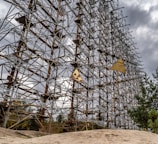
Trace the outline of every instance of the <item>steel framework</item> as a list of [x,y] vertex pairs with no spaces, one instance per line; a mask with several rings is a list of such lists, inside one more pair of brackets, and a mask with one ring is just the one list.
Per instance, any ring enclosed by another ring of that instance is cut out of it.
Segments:
[[110,128],[135,128],[134,123],[129,117],[127,111],[136,104],[134,97],[139,91],[139,84],[141,77],[141,66],[137,50],[123,12],[122,8],[117,0],[26,0],[3,0],[10,5],[7,15],[0,22],[0,88],[0,97],[1,105],[3,105],[4,117],[2,124],[5,128],[7,123],[13,113],[17,114],[16,121],[20,121],[27,116],[33,116],[38,118],[39,122],[50,121],[55,120],[57,116],[62,115],[66,120],[70,122],[70,126],[76,129],[80,122],[93,123]]

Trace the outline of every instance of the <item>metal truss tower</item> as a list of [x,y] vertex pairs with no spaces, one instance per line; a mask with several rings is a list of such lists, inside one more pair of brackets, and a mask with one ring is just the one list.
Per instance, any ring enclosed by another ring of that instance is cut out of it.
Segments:
[[0,22],[0,93],[1,109],[3,106],[3,115],[1,119],[2,126],[6,127],[7,122],[11,120],[11,116],[16,113],[16,122],[19,122],[28,117],[35,117],[42,125],[45,121],[50,122],[56,119],[57,116],[62,115],[72,129],[76,130],[80,123],[93,123],[110,128],[134,128],[134,123],[129,117],[127,111],[136,104],[134,97],[140,90],[139,85],[141,78],[141,67],[139,57],[125,17],[117,0],[26,0],[3,0],[10,5],[7,15]]

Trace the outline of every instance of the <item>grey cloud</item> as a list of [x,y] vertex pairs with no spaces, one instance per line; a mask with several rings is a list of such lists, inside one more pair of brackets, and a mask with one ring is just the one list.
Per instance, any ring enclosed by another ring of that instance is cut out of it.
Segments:
[[[127,20],[130,25],[131,29],[134,31],[139,30],[137,29],[145,26],[149,30],[148,33],[147,33],[140,35],[133,35],[135,38],[136,43],[137,41],[137,46],[139,50],[140,56],[142,57],[143,67],[145,71],[146,72],[151,76],[155,71],[155,70],[158,66],[158,55],[157,57],[155,53],[158,51],[158,36],[157,38],[158,32],[158,22],[153,22],[151,18],[151,12],[155,11],[153,10],[158,10],[158,5],[156,5],[150,8],[149,11],[146,11],[139,7],[141,6],[137,5],[133,5],[129,6],[124,3],[121,3],[125,6],[124,13],[128,16]],[[154,38],[152,37],[153,35],[154,37]]]
[[146,11],[139,8],[139,6],[130,6],[132,7],[127,6],[126,8],[125,6],[125,13],[128,17],[127,21],[128,19],[128,21],[131,26],[132,27],[136,28],[143,25],[147,25],[149,24],[151,19],[150,15],[151,14]]
[[154,5],[156,6],[152,6],[149,10],[150,12],[156,10],[158,10],[158,5]]
[[157,31],[158,26],[158,22],[154,23],[151,18],[151,12],[155,11],[153,10],[158,10],[158,5],[153,6],[148,10],[150,11],[146,11],[140,8],[139,5],[133,5],[129,6],[124,3],[120,3],[125,6],[124,12],[126,16],[127,15],[128,16],[127,20],[129,24],[130,24],[132,29],[137,29],[139,27],[146,26],[152,29],[156,29]]
[[146,37],[144,39],[141,37],[137,38],[139,51],[142,58],[142,59],[144,66],[145,71],[151,76],[153,72],[154,74],[155,70],[158,66],[158,62],[157,58],[158,56],[155,55],[155,51],[156,52],[158,48],[157,49],[158,45],[158,41],[153,40],[150,36],[150,34],[146,34]]

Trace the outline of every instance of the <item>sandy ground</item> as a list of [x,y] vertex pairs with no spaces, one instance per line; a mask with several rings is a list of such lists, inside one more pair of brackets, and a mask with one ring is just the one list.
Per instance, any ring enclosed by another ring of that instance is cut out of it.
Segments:
[[108,129],[102,130],[96,130],[77,132],[72,132],[68,133],[56,134],[41,136],[45,134],[43,133],[31,131],[16,131],[8,130],[1,128],[0,129],[0,144],[158,144],[158,135],[149,132],[132,130],[112,130]]

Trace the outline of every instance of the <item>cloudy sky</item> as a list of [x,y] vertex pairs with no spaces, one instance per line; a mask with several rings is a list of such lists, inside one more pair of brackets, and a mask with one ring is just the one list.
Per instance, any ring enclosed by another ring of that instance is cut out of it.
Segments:
[[[122,6],[123,5],[125,7],[124,10],[124,14],[128,16],[128,23],[130,24],[130,28],[133,32],[133,36],[135,37],[134,41],[137,43],[136,46],[138,49],[138,51],[140,54],[144,70],[150,75],[155,72],[155,70],[158,66],[158,19],[158,0],[120,0]],[[6,11],[7,11],[7,7],[3,0],[0,0],[0,17],[3,17]]]
[[155,72],[155,70],[158,66],[158,0],[120,0],[122,4],[125,8],[124,9],[124,14],[128,16],[128,23],[130,24],[130,28],[133,32],[133,36],[135,37],[134,41],[137,43],[136,46],[137,47],[140,54],[143,65],[145,72],[146,72],[150,75]]

